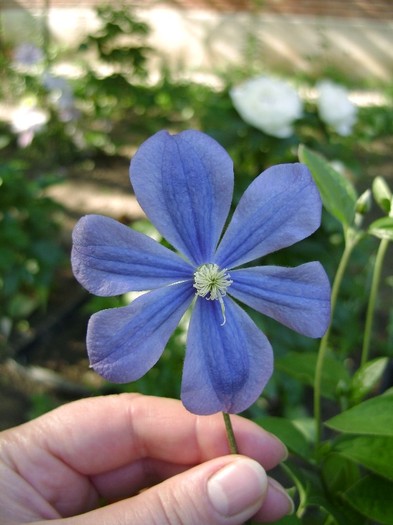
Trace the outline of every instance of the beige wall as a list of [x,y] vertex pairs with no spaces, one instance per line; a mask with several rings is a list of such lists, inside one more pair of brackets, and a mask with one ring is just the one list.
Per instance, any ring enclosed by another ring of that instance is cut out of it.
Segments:
[[[257,37],[252,48],[256,66],[284,70],[290,73],[294,71],[311,71],[332,63],[359,77],[373,76],[386,81],[393,80],[393,21],[379,21],[356,18],[317,17],[301,15],[285,15],[263,14],[256,16],[246,12],[217,12],[199,9],[184,10],[165,7],[150,9],[138,9],[137,14],[149,22],[152,28],[151,45],[158,49],[173,68],[185,68],[192,71],[222,71],[231,65],[242,66],[245,62],[249,63],[249,35]],[[50,10],[49,25],[54,38],[64,45],[76,45],[83,34],[95,29],[98,22],[90,8],[54,8]],[[6,39],[15,42],[39,40],[42,26],[41,11],[37,9],[28,11],[7,9],[1,12],[3,29]]]

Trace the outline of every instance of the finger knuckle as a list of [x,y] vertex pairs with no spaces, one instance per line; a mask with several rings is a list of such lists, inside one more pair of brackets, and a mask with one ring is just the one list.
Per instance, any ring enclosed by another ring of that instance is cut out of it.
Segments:
[[157,494],[157,503],[154,514],[155,514],[153,524],[156,525],[190,525],[203,523],[203,519],[193,500],[185,494],[181,494],[175,490],[169,493],[163,492]]

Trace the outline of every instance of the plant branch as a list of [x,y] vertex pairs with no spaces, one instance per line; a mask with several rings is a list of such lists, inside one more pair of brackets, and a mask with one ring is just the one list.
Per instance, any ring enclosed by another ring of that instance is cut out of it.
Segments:
[[357,240],[353,239],[347,241],[332,285],[331,302],[331,322],[325,334],[321,340],[318,352],[314,382],[314,415],[316,427],[316,444],[318,445],[321,441],[322,430],[321,411],[321,392],[323,367],[328,347],[328,343],[330,335],[333,317],[337,301],[338,294],[346,268],[348,264],[351,253],[356,244]]
[[372,332],[372,327],[374,319],[377,295],[380,281],[383,263],[389,242],[389,239],[381,239],[375,260],[374,268],[372,278],[370,293],[366,316],[364,335],[361,358],[361,366],[365,365],[368,359]]

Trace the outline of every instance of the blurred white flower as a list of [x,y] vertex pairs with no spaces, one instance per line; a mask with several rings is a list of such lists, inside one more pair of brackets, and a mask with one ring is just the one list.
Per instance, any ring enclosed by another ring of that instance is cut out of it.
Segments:
[[11,115],[11,125],[12,129],[18,136],[18,145],[23,148],[31,144],[35,134],[44,127],[48,120],[48,116],[45,111],[33,105],[34,103],[26,99]]
[[330,81],[322,81],[317,84],[318,96],[317,104],[319,115],[322,121],[333,128],[339,134],[343,136],[348,136],[352,132],[352,128],[356,121],[357,109],[355,105],[349,100],[347,90],[343,87]]
[[244,121],[270,135],[280,138],[286,138],[293,134],[293,122],[302,116],[303,106],[302,102],[296,91],[290,84],[277,78],[262,76],[250,79],[235,87],[229,92],[233,103],[236,109]]
[[33,44],[25,42],[21,44],[15,48],[13,55],[13,60],[16,65],[27,66],[33,66],[37,64],[43,60],[44,56],[42,50]]

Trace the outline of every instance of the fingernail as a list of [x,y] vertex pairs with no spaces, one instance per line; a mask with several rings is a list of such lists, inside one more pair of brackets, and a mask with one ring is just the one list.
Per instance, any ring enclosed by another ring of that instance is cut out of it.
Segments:
[[288,450],[286,446],[278,437],[271,433],[269,433],[271,438],[277,442],[280,446],[282,450],[281,455],[281,462],[287,461],[289,454]]
[[267,477],[265,472],[261,465],[253,460],[246,458],[239,458],[217,472],[208,480],[207,487],[208,496],[213,507],[222,515],[228,517],[236,515],[248,510],[253,510],[257,511],[263,502],[267,489]]
[[283,453],[282,457],[281,462],[285,462],[288,459],[289,455],[288,449],[283,443],[282,445],[283,449]]
[[[269,481],[269,491],[274,491],[276,505],[282,508],[288,507],[286,514],[289,515],[293,514],[295,509],[294,502],[283,487],[275,480],[273,478],[269,478],[268,483]],[[269,495],[270,497],[270,492]]]

